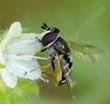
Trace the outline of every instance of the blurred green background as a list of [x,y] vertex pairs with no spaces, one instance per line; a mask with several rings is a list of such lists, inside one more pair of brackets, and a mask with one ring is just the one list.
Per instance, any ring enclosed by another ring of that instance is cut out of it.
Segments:
[[[40,29],[41,24],[45,22],[49,24],[50,26],[54,26],[58,27],[61,31],[63,37],[67,40],[73,40],[80,43],[80,42],[94,45],[101,48],[104,51],[105,55],[104,57],[94,64],[87,63],[82,60],[78,59],[73,53],[74,62],[75,66],[73,70],[73,79],[77,82],[73,89],[73,95],[75,96],[75,100],[73,102],[71,99],[66,86],[62,86],[59,88],[54,87],[52,84],[46,85],[41,82],[39,82],[39,97],[35,96],[31,94],[29,96],[34,99],[30,101],[30,99],[26,99],[28,104],[83,104],[110,104],[110,59],[109,61],[110,53],[110,19],[110,1],[108,0],[0,0],[0,29],[7,29],[10,25],[11,23],[15,21],[19,21],[21,22],[23,27],[27,29],[30,32],[35,32],[40,33],[41,31],[41,27]],[[4,103],[1,102],[0,104],[26,104],[25,100],[24,103],[19,97],[18,99],[18,103],[17,101],[13,99],[12,102],[7,101]],[[3,96],[0,92],[0,100],[8,100],[8,98],[2,98],[9,93],[5,92],[4,91]],[[16,88],[13,92],[12,90],[13,96],[15,96]],[[21,91],[23,90],[18,90],[19,88],[16,89],[21,93],[25,93]],[[21,100],[21,103],[19,103],[19,100]],[[36,82],[33,83],[37,83],[37,80]],[[30,90],[33,91],[33,89]],[[38,88],[37,84],[36,85]],[[13,89],[8,89],[11,90]]]

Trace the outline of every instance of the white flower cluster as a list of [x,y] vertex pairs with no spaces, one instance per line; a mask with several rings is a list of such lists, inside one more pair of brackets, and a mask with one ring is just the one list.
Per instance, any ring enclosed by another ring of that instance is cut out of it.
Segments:
[[17,77],[24,78],[32,80],[39,79],[45,80],[41,77],[41,71],[36,59],[38,58],[42,59],[46,59],[44,58],[33,56],[41,49],[41,45],[40,43],[37,39],[38,34],[34,33],[22,33],[22,28],[20,23],[18,22],[14,22],[10,27],[8,31],[5,34],[5,35],[0,43],[0,75],[2,78],[4,82],[8,87],[13,88],[17,85]]

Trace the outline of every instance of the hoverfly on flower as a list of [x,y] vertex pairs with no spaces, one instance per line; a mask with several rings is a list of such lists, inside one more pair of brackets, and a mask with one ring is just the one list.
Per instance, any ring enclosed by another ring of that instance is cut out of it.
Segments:
[[[99,59],[103,55],[101,50],[91,45],[80,45],[75,42],[67,42],[66,39],[65,41],[61,35],[60,30],[58,28],[54,27],[51,28],[47,26],[48,25],[44,23],[41,27],[41,28],[45,30],[40,34],[39,39],[39,40],[42,44],[45,47],[40,51],[43,52],[48,49],[49,53],[49,58],[48,56],[49,64],[44,68],[50,68],[48,67],[52,66],[52,70],[53,72],[44,71],[43,73],[47,75],[47,76],[51,76],[55,78],[55,85],[59,86],[60,85],[67,84],[68,87],[70,91],[70,92],[72,96],[71,90],[71,86],[75,85],[74,84],[74,82],[72,80],[70,75],[73,68],[72,69],[73,63],[72,56],[71,47],[75,50],[75,54],[76,53],[78,57],[82,57],[85,61],[86,60],[90,62],[93,62]],[[57,62],[57,66],[56,68],[56,64]]]

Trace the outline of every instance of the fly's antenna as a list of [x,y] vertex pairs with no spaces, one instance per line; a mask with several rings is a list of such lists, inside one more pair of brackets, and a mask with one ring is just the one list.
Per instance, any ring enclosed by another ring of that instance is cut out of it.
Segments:
[[49,26],[45,23],[43,23],[41,27],[41,28],[46,30],[50,30],[50,27],[47,27]]

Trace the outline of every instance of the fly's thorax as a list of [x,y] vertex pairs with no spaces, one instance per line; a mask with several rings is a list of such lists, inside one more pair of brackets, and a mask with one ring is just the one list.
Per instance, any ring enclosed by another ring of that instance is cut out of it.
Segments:
[[55,52],[54,46],[53,45],[49,47],[48,50],[50,54],[54,52]]
[[49,60],[53,61],[52,60],[55,56],[56,51],[55,50],[53,46],[53,45],[49,47],[48,50],[49,58],[48,56]]

